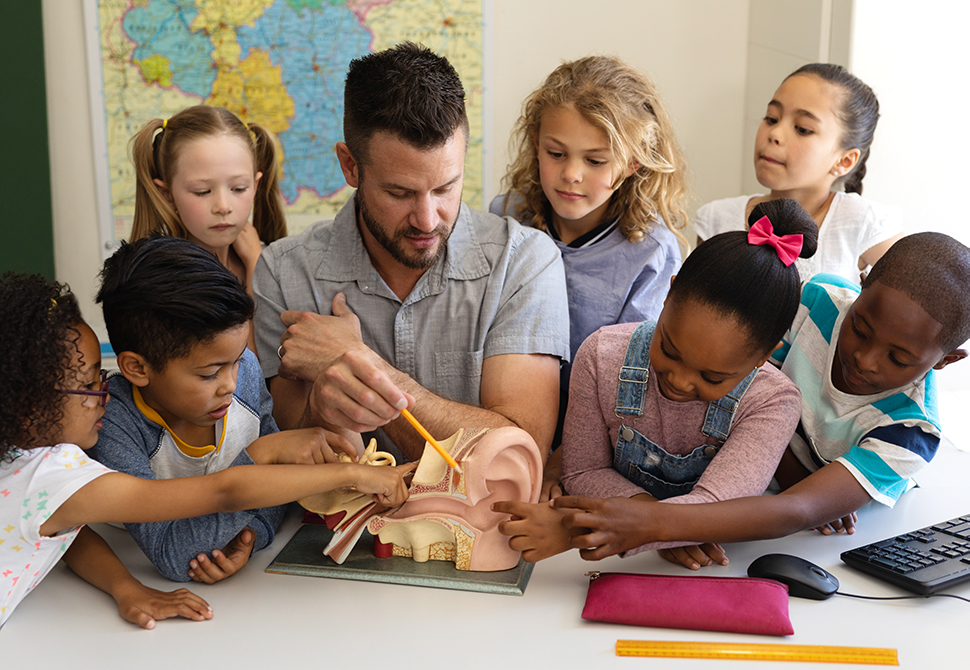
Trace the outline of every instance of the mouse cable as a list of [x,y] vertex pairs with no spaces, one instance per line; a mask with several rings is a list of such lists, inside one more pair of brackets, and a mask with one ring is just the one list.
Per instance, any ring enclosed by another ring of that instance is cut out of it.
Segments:
[[852,598],[871,600],[893,600],[916,599],[926,599],[934,597],[946,597],[961,600],[970,603],[970,599],[953,594],[943,593],[938,593],[922,595],[890,596],[883,597],[862,595],[847,593],[840,591],[836,591],[834,595],[839,595]]

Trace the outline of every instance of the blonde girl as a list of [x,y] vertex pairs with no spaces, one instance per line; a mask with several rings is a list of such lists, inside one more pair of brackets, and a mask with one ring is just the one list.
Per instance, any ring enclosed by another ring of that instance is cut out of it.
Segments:
[[902,216],[898,209],[862,198],[862,184],[879,115],[879,103],[872,89],[840,65],[813,63],[799,68],[786,78],[774,94],[756,134],[754,153],[754,166],[758,182],[770,192],[714,201],[698,209],[695,221],[698,242],[729,230],[744,230],[747,214],[759,203],[769,199],[790,198],[797,200],[819,226],[818,252],[812,259],[800,259],[796,263],[803,283],[819,273],[832,273],[858,283],[861,270],[874,264],[902,235]]
[[[602,326],[657,319],[671,280],[682,262],[678,241],[686,243],[681,233],[687,222],[685,164],[658,90],[644,74],[614,57],[593,56],[560,65],[525,102],[511,142],[513,160],[504,179],[508,192],[493,199],[490,209],[493,213],[511,215],[524,224],[546,231],[558,243],[565,266],[569,302],[572,357],[585,339]],[[567,401],[569,365],[563,367],[560,397],[560,429]]]
[[279,169],[276,143],[271,133],[257,122],[246,124],[226,109],[201,105],[185,109],[166,120],[152,119],[131,140],[131,153],[136,172],[136,197],[131,242],[158,232],[189,239],[210,251],[245,284],[248,292],[252,295],[252,275],[263,244],[268,244],[286,235],[286,222],[279,187]]

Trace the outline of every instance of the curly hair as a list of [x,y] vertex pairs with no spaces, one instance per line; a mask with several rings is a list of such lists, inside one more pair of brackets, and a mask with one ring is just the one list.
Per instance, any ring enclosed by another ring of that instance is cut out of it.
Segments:
[[0,406],[0,462],[14,459],[18,451],[46,445],[53,441],[63,417],[63,395],[57,391],[71,374],[71,361],[79,352],[77,344],[80,334],[76,327],[82,320],[77,301],[67,285],[49,281],[40,275],[5,272],[0,280],[0,343],[0,393],[4,399]]
[[[604,220],[620,218],[623,234],[632,242],[638,241],[661,219],[679,240],[688,245],[681,232],[687,224],[686,204],[688,193],[686,182],[686,163],[675,137],[671,123],[656,87],[644,74],[615,57],[592,56],[560,65],[523,103],[523,112],[515,126],[510,143],[510,154],[514,158],[503,181],[508,191],[504,205],[507,210],[513,193],[522,198],[515,212],[509,212],[521,221],[541,230],[548,226],[548,201],[541,187],[536,143],[543,114],[550,109],[573,108],[607,137],[613,157],[613,172],[617,177]],[[637,167],[629,177],[623,178],[631,162]]]

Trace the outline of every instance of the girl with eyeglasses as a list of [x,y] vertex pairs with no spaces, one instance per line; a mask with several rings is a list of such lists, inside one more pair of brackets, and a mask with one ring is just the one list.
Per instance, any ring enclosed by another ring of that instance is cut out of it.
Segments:
[[0,277],[0,445],[0,627],[62,557],[76,574],[116,599],[121,617],[148,629],[154,628],[156,620],[179,616],[199,621],[213,617],[213,611],[203,599],[183,588],[169,593],[152,589],[136,580],[102,539],[83,524],[102,522],[151,522],[277,505],[338,488],[349,487],[371,494],[377,503],[398,506],[408,498],[404,477],[415,465],[379,469],[355,464],[238,466],[211,475],[162,480],[146,480],[113,471],[86,456],[85,450],[95,445],[109,395],[107,379],[101,367],[100,344],[92,329],[83,321],[75,298],[68,287],[40,276],[8,273]]

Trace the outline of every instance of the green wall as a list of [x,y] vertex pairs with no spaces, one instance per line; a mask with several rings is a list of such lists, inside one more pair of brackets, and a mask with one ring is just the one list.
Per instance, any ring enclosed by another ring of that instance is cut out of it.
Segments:
[[0,18],[0,114],[0,271],[15,270],[42,274],[51,279],[55,277],[49,155],[41,0],[17,0],[4,3]]

